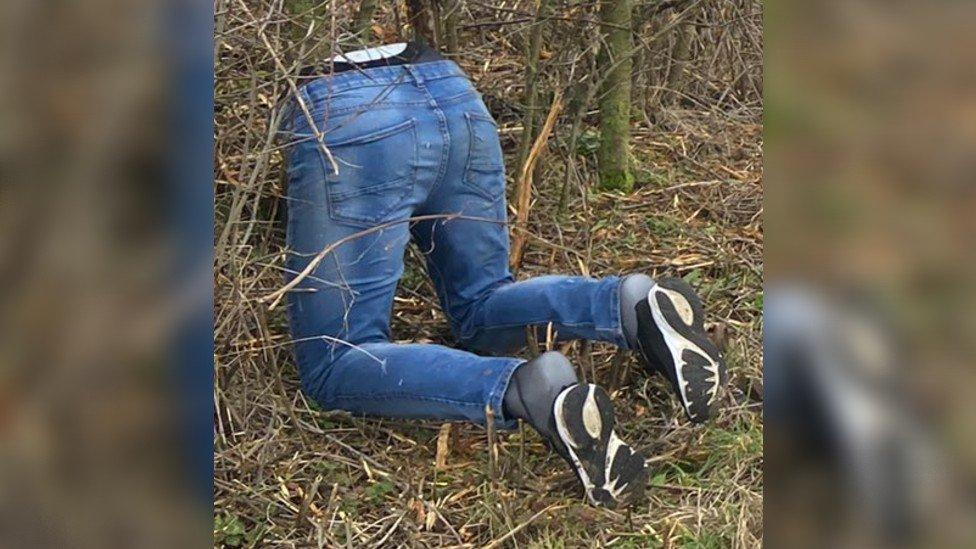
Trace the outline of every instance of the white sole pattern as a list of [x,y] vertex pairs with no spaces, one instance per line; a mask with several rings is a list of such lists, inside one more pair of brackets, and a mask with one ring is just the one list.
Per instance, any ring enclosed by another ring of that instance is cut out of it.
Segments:
[[[613,479],[609,478],[618,453],[624,451],[628,453],[628,457],[633,454],[632,449],[621,440],[612,429],[607,438],[606,448],[602,455],[602,463],[598,463],[602,479],[591,479],[587,471],[587,464],[584,464],[577,452],[580,443],[574,439],[567,422],[564,405],[566,396],[577,386],[566,389],[557,396],[554,406],[557,430],[582,483],[588,499],[595,506],[606,505],[593,496],[599,490],[607,491],[615,502],[619,503],[634,481],[642,482],[643,476],[627,478],[620,475]],[[581,410],[581,420],[587,434],[597,441],[602,440],[604,425],[595,396],[596,386],[589,383],[587,387],[587,394]]]
[[656,295],[662,294],[671,301],[681,317],[690,328],[694,320],[690,315],[691,307],[686,298],[680,293],[655,284],[649,292],[647,299],[654,322],[660,331],[672,357],[681,400],[684,407],[689,413],[694,402],[688,395],[688,382],[683,375],[682,371],[686,364],[683,358],[684,350],[690,350],[706,359],[709,363],[704,367],[710,375],[705,381],[710,384],[705,393],[708,397],[707,406],[711,406],[717,397],[720,384],[719,363],[699,346],[681,335],[666,319],[657,302]]

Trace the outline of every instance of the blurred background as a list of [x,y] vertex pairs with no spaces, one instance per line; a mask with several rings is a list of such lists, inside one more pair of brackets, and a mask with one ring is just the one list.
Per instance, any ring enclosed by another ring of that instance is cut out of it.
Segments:
[[766,43],[765,152],[767,242],[764,323],[765,442],[764,541],[770,546],[973,546],[973,474],[976,469],[973,386],[976,330],[974,283],[976,212],[976,67],[971,60],[976,47],[976,5],[968,2],[904,2],[832,1],[811,3],[779,2],[768,4],[764,23]]
[[0,547],[183,547],[209,544],[212,473],[212,277],[212,6],[195,2],[96,1],[47,3],[11,0],[0,5],[0,233]]

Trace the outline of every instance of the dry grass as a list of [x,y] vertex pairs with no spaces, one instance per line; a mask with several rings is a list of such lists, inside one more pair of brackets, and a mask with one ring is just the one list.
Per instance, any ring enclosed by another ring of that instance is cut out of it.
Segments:
[[[762,522],[762,189],[761,54],[746,37],[755,35],[757,3],[692,3],[698,29],[683,93],[690,97],[665,108],[643,94],[654,105],[636,116],[633,153],[640,188],[629,196],[594,192],[592,159],[593,117],[582,108],[578,135],[572,140],[574,84],[589,69],[586,44],[558,49],[544,68],[544,90],[567,89],[568,111],[557,123],[549,153],[541,161],[521,278],[550,273],[605,275],[638,271],[687,277],[702,293],[716,336],[725,341],[731,379],[718,420],[705,427],[690,427],[660,378],[647,378],[633,358],[602,344],[573,343],[562,348],[579,367],[582,377],[612,387],[623,437],[648,452],[652,482],[646,502],[625,513],[590,508],[570,471],[529,429],[493,435],[494,454],[483,427],[359,418],[321,410],[300,392],[283,312],[257,300],[283,286],[283,236],[277,218],[282,193],[279,144],[273,138],[279,96],[287,94],[300,66],[341,41],[353,7],[322,8],[299,17],[286,16],[280,1],[218,1],[216,261],[216,324],[215,545],[325,547],[604,547],[748,547],[760,545]],[[511,162],[519,146],[524,16],[535,2],[512,2],[505,12],[468,0],[460,23],[499,22],[462,29],[460,64],[469,71],[501,125],[502,142]],[[404,341],[451,343],[451,336],[415,250],[410,250],[392,321],[395,337]],[[553,41],[579,34],[593,6],[574,4],[549,23]],[[669,35],[661,36],[643,53],[646,72],[635,76],[650,89],[667,63]],[[396,33],[395,14],[380,10],[378,33]],[[559,197],[568,180],[568,202],[560,214]]]

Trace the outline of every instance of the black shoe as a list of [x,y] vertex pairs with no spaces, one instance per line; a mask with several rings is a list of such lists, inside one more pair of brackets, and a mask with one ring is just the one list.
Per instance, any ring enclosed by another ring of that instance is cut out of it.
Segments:
[[593,505],[611,508],[632,503],[642,494],[645,488],[646,474],[645,456],[621,441],[614,432],[614,410],[609,396],[601,387],[591,384],[579,384],[562,391],[553,405],[559,440],[562,446],[559,453],[569,461],[583,485],[588,498]]
[[718,399],[720,387],[725,384],[727,378],[725,362],[719,350],[709,338],[704,328],[704,311],[700,300],[692,288],[684,280],[676,278],[666,278],[656,281],[645,299],[639,300],[636,306],[638,335],[637,346],[649,369],[663,373],[670,381],[689,418],[698,424],[709,419],[713,412]]

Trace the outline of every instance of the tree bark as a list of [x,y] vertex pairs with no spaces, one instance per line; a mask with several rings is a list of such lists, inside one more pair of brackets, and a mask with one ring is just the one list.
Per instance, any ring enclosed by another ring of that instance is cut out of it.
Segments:
[[446,13],[444,16],[444,31],[443,36],[445,43],[447,53],[453,54],[457,54],[459,49],[458,34],[458,24],[461,8],[461,0],[453,0],[445,6]]
[[544,33],[541,28],[543,18],[547,15],[551,0],[538,0],[536,13],[533,23],[530,27],[530,36],[526,52],[525,86],[523,94],[524,113],[522,138],[520,146],[517,166],[519,172],[526,161],[536,136],[536,123],[539,118],[539,93],[537,84],[538,76],[538,67],[542,45],[542,37]]
[[438,0],[407,0],[408,23],[413,28],[413,38],[417,41],[435,48],[437,47],[437,40],[435,34],[435,30],[436,22],[434,18],[434,13],[431,5]]
[[634,178],[629,165],[630,99],[631,93],[632,47],[631,22],[632,0],[601,0],[601,20],[605,23],[604,28],[606,46],[603,65],[611,68],[605,83],[600,104],[601,141],[598,156],[600,187],[609,190],[633,191]]
[[667,105],[674,105],[680,97],[684,89],[685,71],[691,52],[691,45],[694,38],[695,26],[689,21],[684,21],[676,30],[676,35],[666,80],[663,102]]

